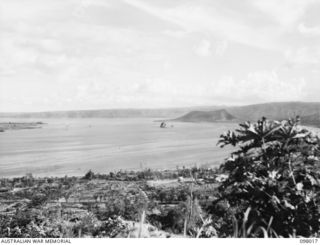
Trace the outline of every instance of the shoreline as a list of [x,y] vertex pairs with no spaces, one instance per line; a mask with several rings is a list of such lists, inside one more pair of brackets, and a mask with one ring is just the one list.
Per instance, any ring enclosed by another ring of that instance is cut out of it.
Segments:
[[36,122],[0,122],[0,132],[4,132],[8,130],[16,130],[29,129],[33,129],[42,128],[42,125],[46,123],[44,123],[40,121]]
[[129,169],[119,169],[107,171],[101,172],[103,171],[92,171],[90,168],[82,173],[70,175],[66,173],[67,174],[48,175],[36,174],[31,172],[27,172],[23,174],[3,176],[0,176],[0,180],[9,180],[23,178],[27,176],[31,176],[37,180],[50,179],[73,178],[82,178],[86,173],[90,171],[94,172],[98,176],[107,176],[111,174],[111,173],[115,174],[128,175],[136,175],[145,172],[157,173],[164,174],[162,173],[169,174],[176,173],[180,171],[189,171],[193,169],[203,170],[208,171],[215,171],[219,168],[222,162],[216,165],[210,164],[205,164],[198,166],[193,164],[181,166],[177,166],[170,168],[171,167],[163,168],[145,168],[141,169],[137,168]]

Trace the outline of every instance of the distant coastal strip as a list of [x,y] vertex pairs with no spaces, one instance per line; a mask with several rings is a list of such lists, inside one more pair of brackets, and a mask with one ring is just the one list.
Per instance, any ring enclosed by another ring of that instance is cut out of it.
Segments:
[[45,124],[42,122],[0,122],[0,132],[3,132],[7,130],[13,130],[26,129],[30,129],[41,128],[41,125]]

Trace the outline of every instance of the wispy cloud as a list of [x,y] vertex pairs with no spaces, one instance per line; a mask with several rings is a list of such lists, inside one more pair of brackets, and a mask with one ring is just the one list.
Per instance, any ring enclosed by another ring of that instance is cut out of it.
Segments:
[[257,100],[261,102],[276,101],[290,101],[299,100],[306,97],[306,83],[304,78],[292,79],[288,79],[288,80],[280,78],[277,72],[273,71],[257,71],[249,73],[243,78],[238,80],[233,78],[232,76],[226,76],[221,78],[218,83],[214,85],[215,96],[218,96],[221,100],[228,101],[228,96],[225,95],[228,90],[229,92],[234,91],[233,94],[234,100],[239,102],[246,103],[252,103],[252,100]]
[[218,37],[256,47],[272,49],[277,48],[275,45],[275,40],[279,34],[276,29],[267,27],[256,28],[255,26],[251,26],[241,20],[233,18],[229,12],[229,16],[223,14],[213,6],[210,5],[206,6],[197,5],[196,3],[189,2],[168,8],[163,8],[153,5],[149,1],[135,0],[124,0],[129,4],[149,13],[159,18],[179,26],[185,31],[190,33],[197,32],[212,33]]
[[300,33],[312,36],[320,36],[320,26],[307,26],[303,23],[301,23],[298,25],[298,29]]
[[299,65],[310,65],[320,64],[320,48],[308,47],[302,46],[304,47],[293,49],[287,49],[285,54],[287,62],[292,64]]
[[306,11],[312,4],[317,2],[317,0],[284,0],[280,1],[276,0],[251,0],[251,3],[255,6],[261,11],[268,15],[270,19],[281,25],[282,27],[289,28],[295,25],[304,15]]
[[212,54],[211,45],[210,41],[206,40],[201,40],[200,43],[195,46],[194,50],[197,55],[202,56],[204,57],[209,56]]

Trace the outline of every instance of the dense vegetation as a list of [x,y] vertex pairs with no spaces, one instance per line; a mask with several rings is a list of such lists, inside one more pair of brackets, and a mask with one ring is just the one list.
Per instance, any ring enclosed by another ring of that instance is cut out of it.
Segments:
[[314,133],[300,126],[299,118],[282,121],[271,121],[264,118],[256,123],[245,122],[234,132],[229,131],[221,136],[219,143],[222,147],[230,145],[236,149],[219,169],[190,168],[162,171],[153,171],[149,169],[142,171],[119,172],[106,174],[97,174],[90,171],[83,177],[45,178],[33,178],[30,174],[21,178],[2,179],[0,191],[0,237],[164,237],[171,237],[177,235],[193,237],[291,237],[300,236],[307,237],[318,236],[320,228],[319,192],[320,140]]
[[237,225],[238,235],[261,236],[315,236],[319,234],[320,225],[319,194],[319,182],[320,176],[319,167],[320,141],[318,137],[311,132],[299,126],[299,118],[280,122],[263,119],[254,124],[248,123],[241,124],[239,129],[234,132],[229,132],[221,136],[220,145],[228,145],[239,146],[239,150],[232,155],[221,168],[229,173],[229,177],[222,184],[219,188],[220,198],[227,201],[232,214],[243,226]]

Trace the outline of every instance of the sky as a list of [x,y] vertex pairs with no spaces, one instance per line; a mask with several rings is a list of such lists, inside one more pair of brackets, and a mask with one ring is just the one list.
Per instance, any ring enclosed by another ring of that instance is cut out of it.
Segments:
[[123,108],[156,108],[213,105],[240,105],[278,101],[319,101],[320,85],[320,0],[138,0],[0,0],[0,112],[11,112]]

